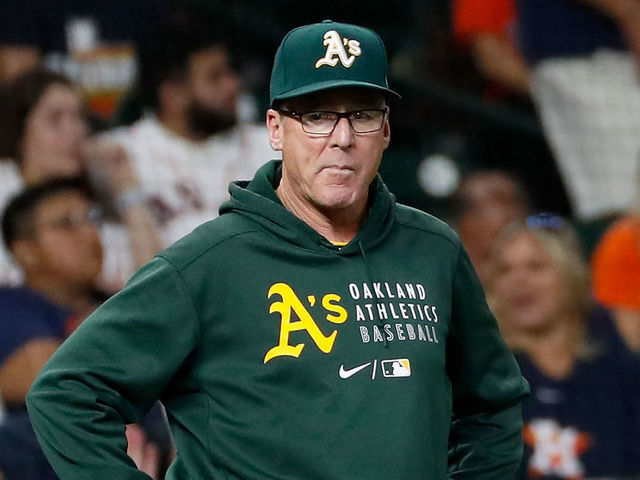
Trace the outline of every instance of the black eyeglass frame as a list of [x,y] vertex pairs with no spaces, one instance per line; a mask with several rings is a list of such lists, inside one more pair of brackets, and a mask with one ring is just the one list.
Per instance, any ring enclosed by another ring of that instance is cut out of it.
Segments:
[[77,213],[79,212],[72,213],[49,221],[36,224],[36,228],[52,228],[58,230],[69,231],[76,230],[88,224],[92,224],[97,227],[101,225],[104,219],[104,211],[99,205],[93,205],[85,212]]
[[[334,131],[337,125],[342,118],[346,118],[353,131],[358,134],[372,133],[381,130],[384,125],[384,121],[389,112],[389,107],[382,108],[367,108],[344,112],[340,112],[324,110],[300,112],[283,109],[279,109],[278,112],[287,116],[297,119],[300,123],[303,131],[309,135],[320,137],[330,136]],[[310,132],[306,130],[302,117],[303,116],[311,113],[328,114],[336,115],[337,117],[331,130],[326,133],[322,133]],[[382,112],[382,116],[380,126],[374,129],[362,131],[357,130],[353,125],[351,115],[361,112],[372,112],[370,111]]]

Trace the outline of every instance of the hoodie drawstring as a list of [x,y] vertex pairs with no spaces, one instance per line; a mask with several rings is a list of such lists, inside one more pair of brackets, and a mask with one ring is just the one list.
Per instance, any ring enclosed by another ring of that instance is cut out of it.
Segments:
[[[365,269],[367,279],[367,283],[373,287],[373,281],[370,268],[365,252],[362,241],[358,241],[359,248],[362,258]],[[388,341],[384,327],[384,323],[380,315],[380,311],[376,295],[373,295],[373,299],[378,315],[378,319],[380,326],[381,330],[381,334],[384,340],[384,347],[388,349]]]

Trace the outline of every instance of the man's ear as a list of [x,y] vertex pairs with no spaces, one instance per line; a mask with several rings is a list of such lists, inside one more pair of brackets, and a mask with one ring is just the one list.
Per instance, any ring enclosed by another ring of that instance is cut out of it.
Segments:
[[268,109],[266,115],[266,124],[268,131],[269,137],[269,141],[272,148],[276,151],[282,151],[283,118],[276,110],[272,109]]
[[31,240],[24,239],[26,240],[15,240],[10,247],[11,253],[15,261],[23,270],[25,273],[38,267],[38,255],[35,249],[35,246]]
[[388,147],[390,143],[391,136],[391,132],[389,119],[387,114],[387,116],[384,122],[383,131],[385,142],[384,149],[386,150]]

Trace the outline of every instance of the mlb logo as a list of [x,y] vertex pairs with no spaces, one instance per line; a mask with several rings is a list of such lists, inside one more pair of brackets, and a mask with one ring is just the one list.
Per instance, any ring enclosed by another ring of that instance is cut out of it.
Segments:
[[411,369],[409,360],[405,358],[401,359],[395,359],[385,360],[381,361],[381,364],[384,377],[392,377],[396,378],[401,377],[409,377],[411,374]]

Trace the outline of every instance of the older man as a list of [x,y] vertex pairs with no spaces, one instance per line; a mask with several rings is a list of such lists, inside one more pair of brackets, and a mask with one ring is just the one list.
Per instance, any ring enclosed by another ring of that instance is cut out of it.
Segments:
[[271,82],[271,105],[266,118],[271,144],[284,158],[264,165],[251,182],[236,182],[219,216],[156,257],[122,291],[87,320],[51,359],[28,396],[29,410],[44,449],[61,479],[145,478],[125,456],[124,424],[134,421],[159,397],[167,408],[178,452],[167,478],[300,479],[507,479],[518,468],[521,452],[520,399],[529,389],[498,331],[466,254],[450,229],[436,218],[397,204],[376,173],[390,138],[388,98],[396,95],[386,84],[386,53],[380,37],[366,28],[327,21],[294,29],[284,39],[276,55]]

